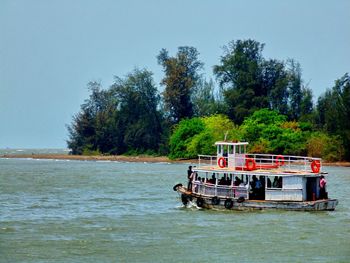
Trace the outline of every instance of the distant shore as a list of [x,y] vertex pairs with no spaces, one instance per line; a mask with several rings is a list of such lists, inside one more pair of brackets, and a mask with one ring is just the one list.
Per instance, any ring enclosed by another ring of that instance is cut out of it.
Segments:
[[[0,158],[10,158],[33,159],[46,159],[69,160],[94,161],[109,161],[132,162],[143,162],[156,163],[160,162],[175,163],[197,163],[197,159],[182,159],[172,160],[165,156],[146,156],[142,155],[138,156],[111,155],[107,156],[99,156],[101,155],[93,156],[79,155],[57,154],[5,154],[0,156]],[[333,166],[346,167],[350,167],[350,162],[323,162],[322,164],[325,166]]]
[[192,159],[172,160],[165,156],[146,156],[142,155],[138,156],[111,155],[106,156],[98,155],[94,156],[80,155],[56,154],[6,154],[4,155],[0,155],[0,158],[11,158],[32,159],[43,159],[70,160],[93,161],[109,161],[132,162],[145,162],[156,163],[160,162],[175,163],[196,163],[198,160]]

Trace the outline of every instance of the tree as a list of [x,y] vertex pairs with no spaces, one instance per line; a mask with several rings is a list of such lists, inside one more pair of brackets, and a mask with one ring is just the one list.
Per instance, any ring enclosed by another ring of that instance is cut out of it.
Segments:
[[275,59],[271,59],[262,63],[262,74],[261,78],[263,89],[266,91],[269,108],[273,110],[277,110],[280,113],[286,115],[288,112],[288,94],[289,96],[288,89],[288,73],[286,72],[284,63]]
[[[108,128],[102,119],[108,119],[112,115],[117,102],[113,96],[109,91],[102,90],[100,82],[88,82],[88,88],[92,94],[89,97],[81,106],[81,111],[74,117],[71,125],[67,127],[69,134],[69,139],[67,143],[73,154],[88,154],[89,152],[98,151],[99,146],[102,142],[101,134],[105,132],[104,130]],[[102,137],[106,137],[106,135],[102,136]]]
[[163,93],[164,107],[171,122],[172,123],[178,123],[181,119],[193,117],[194,109],[191,98],[194,88],[195,88],[200,77],[198,71],[202,68],[203,64],[198,58],[199,52],[193,47],[179,47],[176,57],[170,57],[166,49],[162,49],[157,57],[159,64],[163,66],[165,76],[160,83],[166,87]]
[[311,122],[313,119],[314,114],[313,97],[312,91],[311,89],[307,87],[303,87],[302,90],[302,98],[300,104],[300,116],[299,120],[302,121],[306,121]]
[[[288,62],[289,68],[288,72],[289,84],[289,112],[286,113],[292,121],[293,120],[298,120],[301,116],[301,105],[303,98],[302,82],[301,75],[302,75],[301,68],[299,63],[291,59]],[[309,94],[305,94],[306,96]],[[306,106],[308,105],[303,105]]]
[[121,154],[126,152],[133,153],[156,153],[165,140],[163,134],[162,123],[163,119],[158,107],[160,99],[157,89],[154,84],[151,71],[136,69],[124,78],[115,77],[115,82],[108,90],[102,90],[99,83],[93,82],[89,83],[90,96],[81,107],[81,111],[73,118],[73,122],[68,128],[69,136],[68,147],[72,149],[72,154],[96,154],[100,153],[117,154]]
[[194,112],[194,116],[200,117],[204,116],[208,116],[224,112],[224,106],[221,99],[219,98],[220,94],[215,94],[214,82],[211,80],[208,82],[203,79],[200,79],[197,84],[192,95],[192,99]]
[[350,158],[350,92],[350,78],[348,72],[339,79],[335,81],[335,85],[332,89],[328,89],[324,94],[319,97],[317,105],[317,117],[318,125],[332,135],[339,135],[343,142],[345,150],[345,157],[348,161]]
[[267,107],[266,92],[261,85],[260,80],[261,75],[262,53],[264,45],[250,39],[248,40],[239,40],[230,42],[229,45],[224,47],[224,54],[221,58],[220,65],[214,66],[214,73],[220,84],[225,90],[224,92],[225,100],[228,105],[228,116],[236,123],[241,123],[245,117],[251,114],[257,109],[264,107]]
[[179,124],[175,125],[173,132],[170,138],[170,151],[169,158],[196,158],[198,154],[215,154],[216,150],[214,143],[217,141],[222,140],[226,137],[228,140],[239,139],[239,133],[237,128],[227,116],[218,114],[206,117],[186,119],[182,120]]
[[162,116],[158,110],[158,106],[160,98],[157,89],[154,84],[151,71],[135,69],[132,73],[128,74],[125,79],[117,77],[115,78],[115,82],[111,88],[115,93],[119,102],[118,109],[118,128],[123,134],[123,150],[131,152],[142,153],[148,151],[157,152],[159,147],[162,131]]

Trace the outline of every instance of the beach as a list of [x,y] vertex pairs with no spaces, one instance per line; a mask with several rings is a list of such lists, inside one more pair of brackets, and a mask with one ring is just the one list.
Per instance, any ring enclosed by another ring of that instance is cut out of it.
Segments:
[[109,161],[132,162],[143,162],[156,163],[160,162],[173,163],[186,163],[191,162],[189,163],[194,163],[198,160],[192,159],[184,159],[172,160],[165,156],[150,156],[142,155],[136,156],[114,155],[95,155],[91,156],[83,155],[79,155],[57,154],[5,154],[0,156],[1,158],[34,159],[46,159],[69,160],[93,161]]

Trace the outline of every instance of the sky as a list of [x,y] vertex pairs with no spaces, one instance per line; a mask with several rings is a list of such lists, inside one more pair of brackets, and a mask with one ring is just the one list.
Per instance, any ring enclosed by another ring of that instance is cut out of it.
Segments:
[[263,57],[285,60],[291,57],[301,64],[303,80],[313,91],[315,101],[327,88],[333,87],[334,81],[350,71],[350,1],[346,0],[329,1],[321,0],[253,0],[146,0],[102,0],[98,1],[84,0],[0,0],[0,148],[65,148],[68,135],[66,125],[70,124],[74,115],[79,112],[80,106],[89,95],[86,84],[90,81],[100,81],[105,89],[113,83],[114,76],[123,77],[136,68],[146,68],[154,73],[155,82],[161,91],[160,81],[163,75],[162,69],[156,58],[162,48],[169,50],[171,56],[175,54],[179,46],[193,46],[200,52],[199,59],[205,64],[203,73],[207,79],[214,78],[212,71],[213,66],[218,64],[223,51],[222,47],[233,40],[244,39],[252,39],[265,44]]

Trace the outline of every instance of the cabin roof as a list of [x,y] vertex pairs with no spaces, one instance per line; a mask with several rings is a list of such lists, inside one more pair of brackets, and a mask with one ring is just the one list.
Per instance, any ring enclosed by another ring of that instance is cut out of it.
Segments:
[[215,145],[229,145],[238,146],[247,145],[250,143],[246,142],[235,142],[223,141],[222,141],[215,142]]

